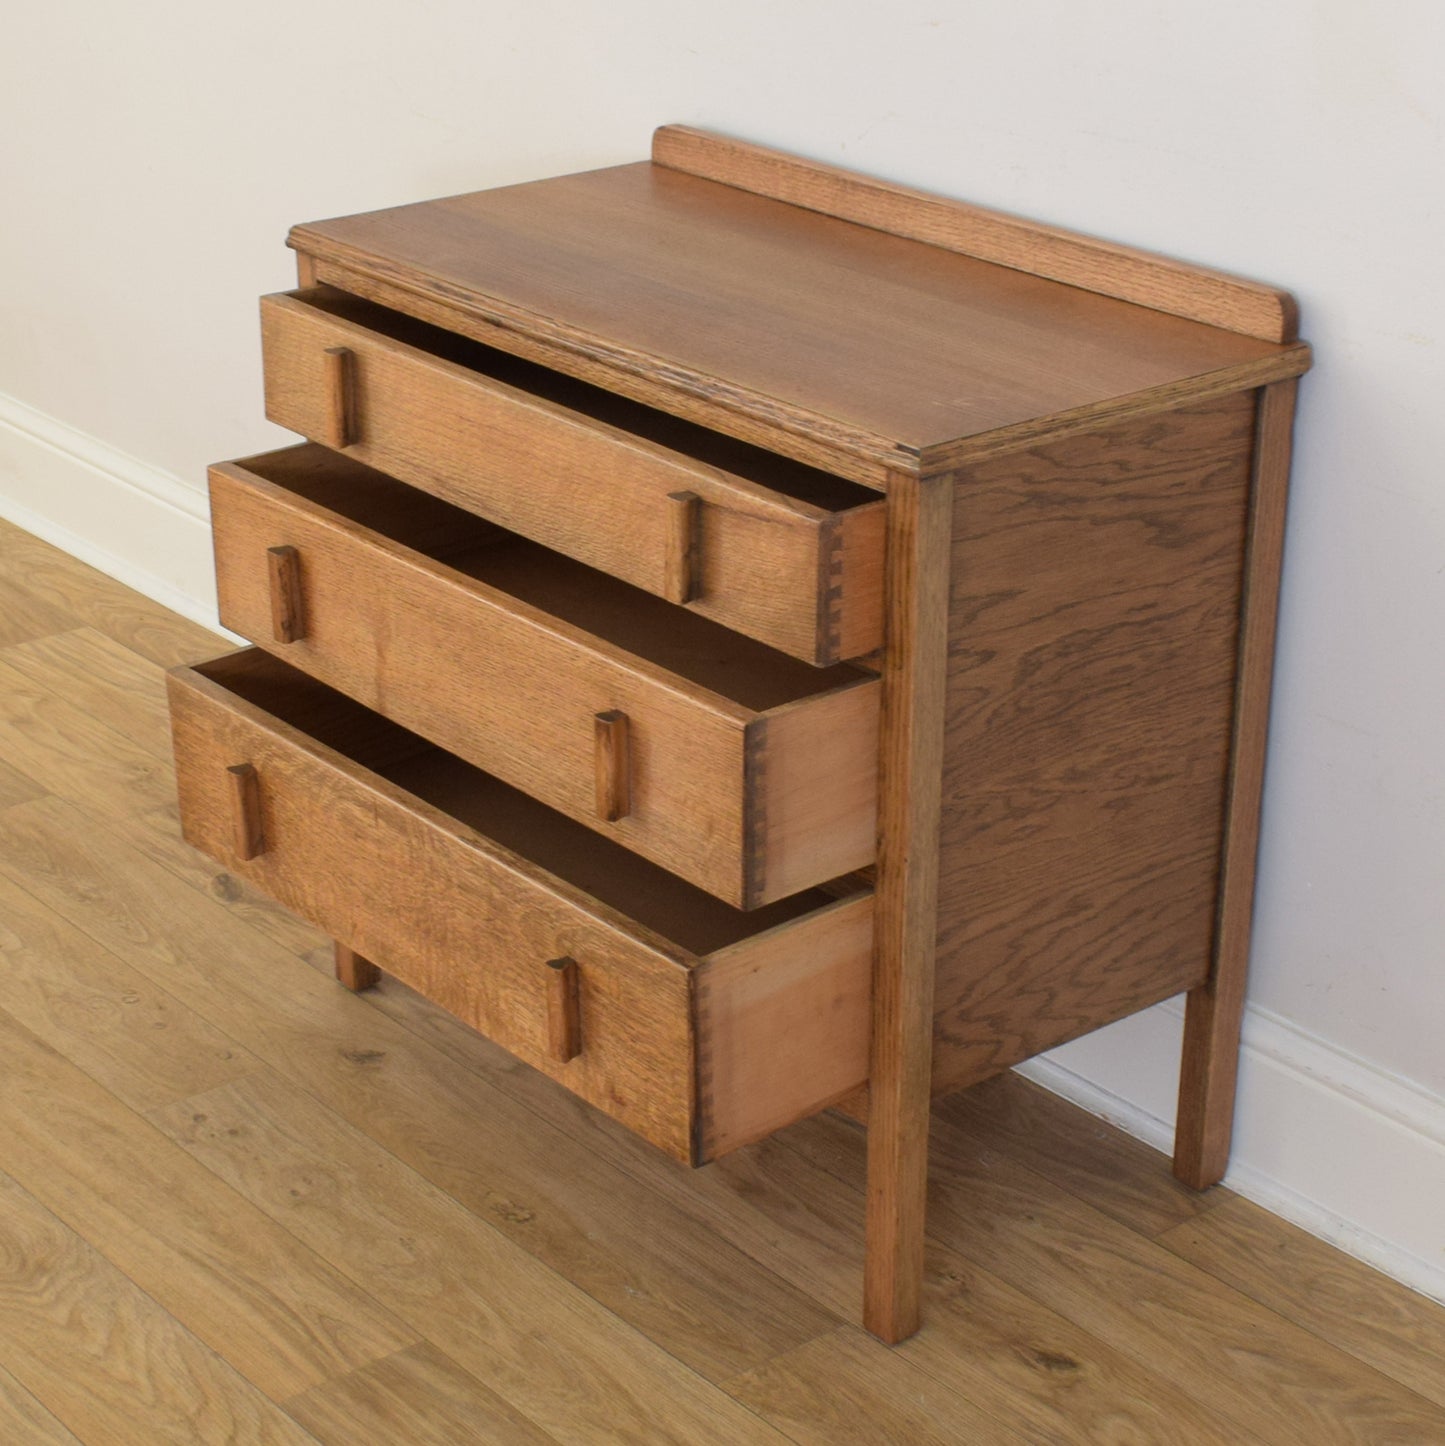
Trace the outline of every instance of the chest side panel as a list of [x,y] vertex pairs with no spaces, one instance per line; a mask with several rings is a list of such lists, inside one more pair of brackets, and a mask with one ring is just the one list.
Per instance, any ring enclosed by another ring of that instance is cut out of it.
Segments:
[[1242,392],[997,459],[960,474],[955,497],[940,864],[934,1091],[963,1086],[1204,980],[1209,966],[1231,719],[1256,394]]

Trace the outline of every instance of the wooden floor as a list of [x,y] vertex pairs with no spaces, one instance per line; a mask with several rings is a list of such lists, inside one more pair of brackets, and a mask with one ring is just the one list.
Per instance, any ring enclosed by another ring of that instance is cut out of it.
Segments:
[[313,1442],[398,1446],[485,1442],[1112,1443],[1445,1443],[1445,1312],[1223,1190],[1198,1198],[1171,1183],[1164,1158],[1013,1076],[944,1103],[936,1112],[926,1326],[917,1338],[889,1351],[858,1329],[864,1177],[863,1136],[845,1120],[825,1116],[696,1173],[674,1165],[391,981],[359,999],[333,983],[326,941],[189,850],[177,837],[161,667],[222,650],[218,640],[3,523],[0,530],[0,1443]]

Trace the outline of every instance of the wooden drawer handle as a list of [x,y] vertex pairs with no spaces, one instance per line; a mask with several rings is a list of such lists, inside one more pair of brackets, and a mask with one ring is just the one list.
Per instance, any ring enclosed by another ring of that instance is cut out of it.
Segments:
[[667,547],[665,561],[664,596],[673,603],[684,604],[694,600],[699,594],[699,570],[701,498],[691,491],[668,494]]
[[240,860],[252,860],[265,852],[259,776],[254,766],[248,762],[229,766],[228,773],[231,795],[235,853]]
[[630,810],[630,729],[627,714],[616,710],[595,714],[595,765],[596,811],[601,819],[611,822],[626,816]]
[[275,641],[288,644],[298,641],[306,635],[301,585],[301,569],[300,554],[294,546],[285,545],[268,548],[268,559],[272,624]]
[[343,346],[325,349],[323,356],[324,413],[321,442],[332,449],[341,450],[353,444],[357,439],[354,414],[355,400],[355,358],[353,352]]
[[549,974],[547,988],[548,1053],[558,1063],[567,1063],[581,1053],[581,1033],[579,971],[574,959],[564,957],[548,961]]

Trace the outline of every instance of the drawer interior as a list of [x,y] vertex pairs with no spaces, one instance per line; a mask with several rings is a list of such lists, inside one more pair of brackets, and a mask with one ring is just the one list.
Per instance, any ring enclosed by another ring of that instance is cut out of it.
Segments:
[[309,443],[246,459],[237,465],[298,497],[389,538],[747,708],[761,711],[833,691],[870,675],[852,663],[817,668],[489,522],[472,513],[317,444]]
[[736,909],[489,775],[259,649],[249,649],[196,666],[197,671],[231,693],[442,810],[519,855],[693,953],[704,955],[820,909],[846,889],[811,889],[749,912]]
[[290,294],[319,312],[330,314],[592,419],[623,430],[826,511],[839,512],[877,500],[878,492],[827,472],[725,436],[669,414],[336,289],[322,286]]

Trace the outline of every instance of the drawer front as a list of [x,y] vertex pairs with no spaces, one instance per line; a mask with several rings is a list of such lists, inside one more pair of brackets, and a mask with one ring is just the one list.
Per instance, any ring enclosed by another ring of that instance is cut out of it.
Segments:
[[741,706],[234,463],[212,470],[212,513],[222,622],[320,680],[738,907],[753,908],[869,864],[876,849],[876,762],[879,684],[872,676],[761,713]]
[[[690,1018],[691,970],[687,956],[647,940],[579,900],[431,807],[230,696],[209,680],[188,671],[171,675],[170,692],[181,818],[185,839],[302,916],[675,1156],[688,1159],[692,1152],[694,1055]],[[549,960],[571,958],[579,965],[582,1049],[566,1063],[552,1059],[548,1026]],[[247,848],[233,767],[253,768],[257,835]]]
[[[718,916],[721,906],[616,849],[600,859],[557,831],[576,829],[520,795],[477,792],[476,771],[254,650],[170,673],[168,681],[183,833],[196,847],[675,1157],[697,1164],[804,1117],[860,1087],[868,1070],[872,895],[812,896],[772,910],[749,935],[749,915]],[[491,827],[583,877],[649,871],[621,884],[661,927],[713,935],[700,957],[409,791],[390,776],[436,780],[439,765],[450,805],[465,812],[481,796]],[[569,989],[568,1028],[558,1035],[558,989]],[[298,726],[303,719],[331,744]]]
[[874,498],[835,510],[803,501],[374,330],[308,301],[305,294],[268,296],[261,303],[267,414],[273,421],[476,512],[507,528],[820,667],[871,652],[882,644],[883,502]]

